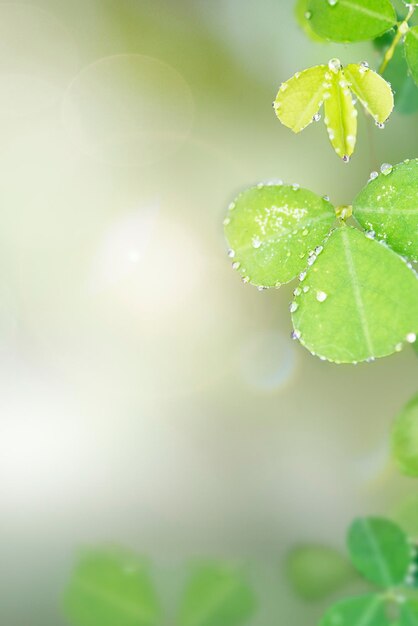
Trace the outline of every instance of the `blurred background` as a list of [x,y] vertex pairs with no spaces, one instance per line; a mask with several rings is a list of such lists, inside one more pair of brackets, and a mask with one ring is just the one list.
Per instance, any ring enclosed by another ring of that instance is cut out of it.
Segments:
[[337,56],[344,62],[368,61],[375,68],[380,57],[370,44],[343,46],[312,43],[297,25],[291,0],[36,0],[0,3],[0,619],[3,626],[65,626],[61,600],[79,546],[115,542],[149,557],[162,593],[174,594],[187,561],[200,556],[246,562],[261,605],[251,624],[310,625],[316,623],[325,605],[302,602],[291,590],[282,569],[285,556],[294,543],[313,541],[343,548],[346,527],[357,514],[397,514],[417,489],[415,481],[402,478],[388,461],[388,433],[395,414],[417,389],[417,359],[411,349],[368,365],[337,366],[319,361],[290,339],[289,303],[292,286],[263,293],[241,283],[228,258],[221,225],[227,205],[242,188],[277,177],[329,196],[334,204],[348,204],[380,164],[418,156],[417,116],[394,114],[383,132],[360,116],[358,148],[349,167],[336,159],[320,122],[296,137],[276,120],[271,104],[281,82],[297,71]]

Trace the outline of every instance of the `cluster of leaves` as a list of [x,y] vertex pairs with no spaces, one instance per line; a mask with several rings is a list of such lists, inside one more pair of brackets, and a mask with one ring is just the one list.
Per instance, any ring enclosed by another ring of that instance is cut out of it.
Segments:
[[[65,611],[72,626],[160,626],[167,621],[147,563],[131,552],[119,548],[91,550],[84,552],[80,557],[65,595]],[[202,563],[194,567],[186,584],[176,614],[176,619],[168,620],[180,626],[239,626],[246,623],[254,613],[256,606],[255,598],[240,568],[222,563]]]
[[[353,363],[373,360],[401,350],[404,343],[415,343],[418,332],[418,278],[411,263],[418,260],[418,159],[406,161],[394,167],[384,163],[381,174],[373,173],[368,183],[355,199],[352,207],[341,207],[335,210],[328,198],[322,198],[298,185],[262,184],[242,192],[230,206],[225,221],[225,232],[234,269],[239,271],[243,280],[263,289],[287,283],[299,276],[300,285],[294,290],[294,298],[290,306],[294,330],[292,336],[319,357],[337,363]],[[346,223],[351,211],[356,221],[352,226]]]
[[365,583],[372,583],[372,588],[377,590],[342,600],[331,606],[320,622],[320,626],[415,626],[418,622],[418,601],[417,550],[415,545],[398,525],[387,519],[374,517],[356,519],[348,530],[347,543],[351,565],[337,551],[324,547],[300,547],[289,556],[288,573],[292,584],[301,595],[308,599],[317,599],[334,592],[346,583],[355,580],[355,572],[361,575]]

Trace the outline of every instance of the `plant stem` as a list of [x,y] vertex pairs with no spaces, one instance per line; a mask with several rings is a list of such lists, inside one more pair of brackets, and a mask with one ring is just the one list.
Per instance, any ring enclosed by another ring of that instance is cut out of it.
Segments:
[[379,74],[383,74],[386,69],[388,64],[392,58],[394,54],[395,50],[401,39],[407,32],[409,28],[408,22],[412,17],[418,5],[410,4],[406,6],[408,6],[408,13],[403,22],[398,25],[398,29],[396,34],[390,46],[386,52],[380,67],[379,70]]

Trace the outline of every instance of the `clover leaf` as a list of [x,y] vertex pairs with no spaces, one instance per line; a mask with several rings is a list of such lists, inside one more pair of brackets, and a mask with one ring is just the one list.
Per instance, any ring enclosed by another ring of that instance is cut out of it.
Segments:
[[326,613],[320,623],[320,626],[393,626],[393,624],[386,614],[386,603],[383,597],[376,594],[370,594],[368,595],[354,597],[340,601],[332,606]]

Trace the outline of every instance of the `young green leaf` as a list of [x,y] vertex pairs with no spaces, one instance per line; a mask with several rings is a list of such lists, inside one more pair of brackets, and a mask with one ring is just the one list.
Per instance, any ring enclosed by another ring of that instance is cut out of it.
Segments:
[[295,7],[295,16],[298,23],[305,33],[312,41],[319,42],[324,40],[316,34],[313,30],[310,23],[310,14],[308,10],[308,4],[309,0],[297,0]]
[[83,554],[75,570],[65,595],[65,609],[72,626],[130,626],[156,626],[160,624],[161,611],[155,590],[146,567],[134,554],[120,550],[111,550],[93,550]]
[[329,609],[321,621],[319,626],[394,626],[386,614],[386,607],[385,600],[378,595],[374,594],[354,597],[341,601],[336,604]]
[[393,167],[386,167],[378,177],[367,184],[353,202],[353,213],[357,221],[366,229],[375,233],[377,237],[385,240],[393,250],[413,260],[418,260],[418,159],[406,161]]
[[414,599],[407,599],[403,604],[401,609],[401,613],[399,622],[399,626],[418,626],[418,600]]
[[348,532],[347,542],[350,555],[353,563],[360,573],[368,580],[380,586],[387,588],[398,585],[403,582],[407,574],[411,558],[411,549],[406,535],[399,526],[387,519],[370,517],[368,518],[360,518],[354,521]]
[[369,69],[367,65],[351,64],[344,68],[344,75],[349,83],[351,89],[357,96],[362,104],[375,120],[377,124],[382,124],[389,118],[394,106],[394,99],[392,89],[385,79],[375,72]]
[[309,271],[300,275],[303,282],[295,292],[295,297],[291,307],[295,337],[314,354],[333,362],[348,363],[371,360],[388,355],[402,348],[402,341],[410,342],[418,331],[418,278],[398,255],[388,248],[366,237],[358,230],[344,225],[332,232],[319,255],[314,254],[308,259]]
[[347,162],[353,153],[356,141],[357,129],[357,111],[354,106],[351,95],[341,69],[336,72],[330,72],[329,88],[327,90],[324,108],[325,114],[324,120],[327,127],[329,138],[336,153]]
[[239,270],[244,280],[260,287],[273,287],[290,281],[303,269],[308,251],[320,244],[329,231],[335,220],[335,211],[330,202],[307,190],[295,186],[273,185],[254,186],[240,194],[230,206],[225,222],[225,234],[230,249],[229,255],[233,261],[233,267]]
[[394,55],[383,74],[383,78],[391,84],[394,93],[395,109],[398,113],[405,114],[412,114],[418,111],[418,86],[412,78],[405,58],[405,52],[404,45],[398,45],[395,50]]
[[404,408],[395,420],[392,430],[391,444],[392,450],[392,455],[401,473],[410,476],[418,477],[418,393]]
[[241,572],[237,569],[220,564],[209,564],[198,567],[188,582],[182,603],[178,625],[185,626],[239,626],[248,622],[255,610],[255,600],[252,591],[246,582]]
[[298,595],[304,599],[311,601],[323,599],[339,590],[346,584],[356,579],[357,575],[351,563],[335,549],[326,546],[316,545],[302,545],[294,548],[288,555],[286,563],[286,570],[289,581]]
[[300,132],[313,121],[315,116],[323,103],[326,83],[325,76],[328,70],[327,66],[321,65],[297,73],[290,79],[282,84],[277,95],[274,105],[275,111],[277,116],[282,123],[296,133]]
[[390,0],[309,0],[308,9],[311,14],[310,20],[314,31],[321,37],[338,42],[352,42],[372,39],[380,35],[395,25],[397,20],[395,11]]
[[405,52],[406,60],[408,64],[412,76],[416,83],[418,83],[418,25],[408,30],[405,39]]

